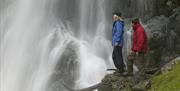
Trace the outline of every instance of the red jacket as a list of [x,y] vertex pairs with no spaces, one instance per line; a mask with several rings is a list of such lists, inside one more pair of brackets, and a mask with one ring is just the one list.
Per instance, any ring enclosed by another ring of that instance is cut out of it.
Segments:
[[146,31],[145,33],[143,26],[142,28],[141,24],[135,24],[133,27],[134,30],[133,35],[133,42],[132,51],[140,53],[146,53],[148,49],[147,42],[147,38]]

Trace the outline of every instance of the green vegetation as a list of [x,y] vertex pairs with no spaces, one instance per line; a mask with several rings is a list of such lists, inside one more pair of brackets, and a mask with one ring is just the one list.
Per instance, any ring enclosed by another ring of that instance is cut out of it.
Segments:
[[161,75],[156,76],[152,78],[152,86],[150,90],[148,91],[180,91],[180,62],[172,68],[172,70],[161,74]]

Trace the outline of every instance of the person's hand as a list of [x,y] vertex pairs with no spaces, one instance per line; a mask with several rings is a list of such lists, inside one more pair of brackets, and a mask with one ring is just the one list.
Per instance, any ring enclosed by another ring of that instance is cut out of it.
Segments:
[[137,52],[134,54],[138,55],[140,53]]
[[130,62],[131,61],[135,60],[135,55],[130,54],[130,55],[127,56],[127,58]]
[[136,52],[132,51],[129,53],[132,55],[136,55]]

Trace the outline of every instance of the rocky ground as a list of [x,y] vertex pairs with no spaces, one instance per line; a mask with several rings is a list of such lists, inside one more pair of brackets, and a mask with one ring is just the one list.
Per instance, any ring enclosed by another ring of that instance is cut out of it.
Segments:
[[[137,73],[133,76],[129,76],[127,77],[126,75],[126,77],[121,74],[117,74],[116,71],[114,74],[110,74],[106,75],[99,87],[98,90],[99,91],[149,91],[147,90],[153,91],[157,91],[152,89],[157,89],[155,85],[156,81],[157,83],[156,79],[154,82],[154,77],[161,75],[163,75],[163,74],[168,72],[169,71],[176,70],[172,68],[180,62],[180,58],[177,58],[175,59],[158,69],[147,69],[146,72],[146,77],[143,78],[139,76],[139,74]],[[152,80],[153,82],[153,88],[151,87],[152,85]],[[180,86],[180,84],[176,84],[179,86]],[[161,84],[159,83],[158,83],[159,85]],[[163,85],[162,83],[161,85]],[[176,76],[176,73],[175,74]],[[178,80],[177,81],[178,83]]]

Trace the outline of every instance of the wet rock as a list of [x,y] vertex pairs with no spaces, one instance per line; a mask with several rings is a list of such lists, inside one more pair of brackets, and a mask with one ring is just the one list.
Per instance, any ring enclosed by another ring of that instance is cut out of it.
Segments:
[[163,15],[159,16],[156,16],[151,19],[147,21],[147,23],[145,27],[146,31],[149,36],[149,38],[155,37],[153,35],[154,32],[159,32],[157,33],[163,34],[160,32],[164,31],[164,32],[166,31],[162,29],[165,29],[165,25],[166,27],[167,25],[169,22],[169,21],[168,17],[167,17]]
[[163,15],[160,16],[158,16],[154,17],[148,21],[146,25],[145,26],[145,31],[147,32],[148,38],[148,42],[149,50],[150,50],[146,56],[146,60],[147,60],[146,66],[151,67],[155,67],[159,65],[162,59],[161,60],[162,55],[165,55],[161,53],[163,52],[164,53],[168,53],[166,49],[163,48],[166,48],[166,44],[168,44],[166,42],[168,37],[166,36],[168,35],[167,30],[167,26],[169,23],[170,22],[169,18]]
[[[56,60],[58,61],[54,69],[54,71],[49,82],[47,87],[48,89],[48,91],[61,91],[63,88],[63,91],[69,91],[62,83],[62,82],[70,87],[74,88],[75,84],[75,81],[78,75],[78,65],[79,65],[78,61],[78,57],[76,51],[78,47],[78,45],[74,42],[73,41],[69,42],[69,43],[64,50],[61,51],[63,51],[61,55],[59,55],[59,59]],[[56,89],[61,89],[59,90]]]
[[171,61],[162,67],[161,68],[161,73],[168,72],[166,71],[171,71],[173,67],[173,66],[177,64],[180,58],[180,57],[177,58]]
[[126,78],[121,75],[122,76],[118,76],[115,74],[110,74],[106,76],[105,77],[102,81],[101,85],[98,89],[98,91],[120,91],[125,88],[127,87],[127,78]]
[[175,49],[178,49],[174,51],[178,54],[180,54],[180,44],[177,44]]
[[146,81],[142,81],[137,84],[138,85],[133,86],[132,91],[147,91],[147,89],[151,87],[151,81],[149,80],[144,80]]
[[131,80],[127,78],[119,78],[122,80],[118,80],[115,82],[110,82],[107,84],[106,82],[106,84],[102,82],[101,86],[98,88],[98,91],[146,91],[146,89],[148,89],[151,84],[150,84],[146,81],[141,82],[143,81],[141,81],[137,84],[139,85],[135,85],[132,80],[132,77]]
[[[180,57],[177,58],[171,61],[165,65],[160,69],[158,68],[146,69],[146,73],[148,73],[148,74],[143,74],[140,72],[138,72],[132,76],[128,77],[124,76],[118,76],[114,74],[110,74],[106,76],[105,77],[102,81],[101,85],[98,89],[98,91],[148,91],[148,89],[150,89],[152,84],[151,79],[152,75],[157,75],[156,73],[160,71],[165,72],[171,70],[172,67],[176,64],[177,64],[180,59]],[[150,74],[150,76],[148,75],[149,74]]]
[[[136,73],[138,74],[136,74],[133,76],[118,76],[114,74],[110,74],[105,76],[105,77],[102,81],[101,85],[99,86],[98,91],[131,91],[134,89],[131,88],[135,87],[135,89],[137,88],[138,89],[145,89],[150,88],[148,87],[152,84],[149,84],[150,80],[149,79],[145,80],[145,77],[140,76],[140,74]],[[136,84],[142,85],[142,84],[146,86],[141,86],[141,87]],[[135,90],[135,91],[139,91],[137,90]],[[141,90],[144,91],[146,90]]]
[[[147,66],[150,67],[156,67],[164,65],[165,63],[174,58],[175,58],[175,56],[179,54],[179,46],[177,45],[180,45],[180,26],[180,7],[175,9],[174,8],[172,15],[169,17],[163,15],[154,17],[152,19],[148,20],[147,24],[145,25],[145,29],[148,35],[148,39],[149,43],[148,43],[150,51],[148,53],[146,59],[147,57]],[[169,0],[169,1],[175,3],[171,0]]]
[[180,39],[179,41],[180,33],[179,29],[180,31],[180,25],[179,27],[180,23],[180,7],[179,7],[175,9],[174,8],[174,12],[170,17],[171,22],[170,22],[168,27],[170,28],[168,29],[174,30],[174,31],[176,34],[177,39],[176,43],[180,44]]
[[146,69],[146,74],[152,74],[156,73],[159,69],[160,68],[148,68],[150,69]]
[[112,88],[116,91],[122,90],[122,89],[127,87],[127,82],[128,82],[126,78],[122,77],[118,77],[120,78],[115,82],[112,83]]
[[98,89],[98,91],[112,91],[113,90],[112,87],[112,76],[114,75],[106,75],[104,79],[103,79],[101,84]]

